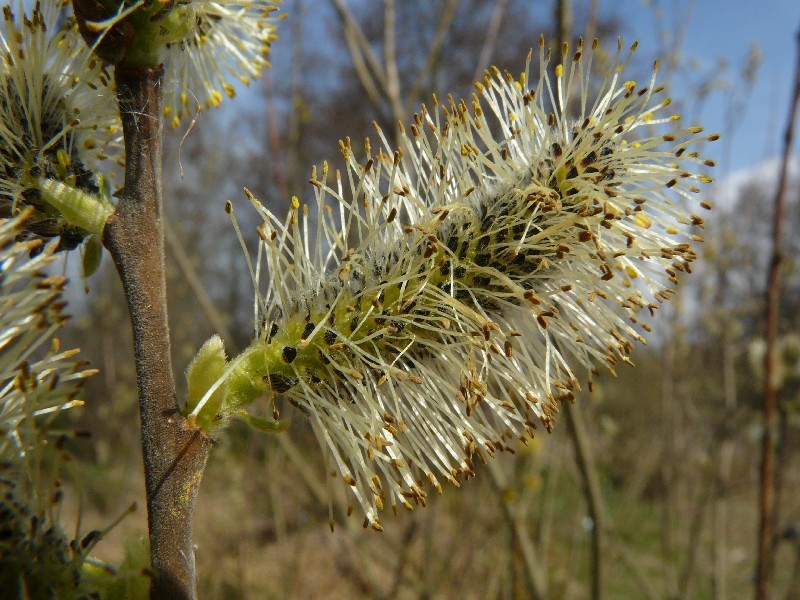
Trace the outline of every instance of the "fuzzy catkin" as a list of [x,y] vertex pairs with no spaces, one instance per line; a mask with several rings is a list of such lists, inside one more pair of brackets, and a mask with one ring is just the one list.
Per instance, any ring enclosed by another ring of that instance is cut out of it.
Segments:
[[[17,241],[27,227],[25,219],[31,217],[33,209],[29,208],[20,215],[10,219],[0,218],[0,432],[0,587],[6,597],[44,598],[48,597],[78,597],[82,591],[81,568],[99,536],[94,532],[85,537],[72,539],[66,532],[70,530],[61,520],[64,491],[60,478],[66,460],[62,445],[66,435],[63,424],[55,428],[53,421],[60,412],[82,404],[78,398],[86,378],[97,371],[86,369],[86,363],[77,357],[78,350],[63,350],[55,334],[68,318],[63,313],[65,304],[61,296],[66,280],[46,273],[47,265],[53,262],[56,242],[45,245],[39,240]],[[30,256],[34,249],[40,250],[34,257]]]
[[423,106],[394,151],[379,128],[380,147],[375,153],[367,141],[364,162],[358,161],[348,139],[340,144],[348,168],[332,176],[327,166],[312,173],[318,215],[315,225],[297,199],[283,222],[250,197],[264,220],[254,277],[267,279],[265,291],[257,296],[255,341],[230,366],[216,386],[226,393],[219,421],[266,391],[281,394],[307,415],[318,440],[365,512],[366,522],[380,530],[379,508],[425,504],[427,483],[440,491],[443,479],[457,484],[474,473],[474,463],[525,441],[542,424],[549,432],[561,401],[573,401],[581,378],[629,360],[634,341],[643,341],[636,328],[640,311],[652,311],[672,294],[678,272],[689,271],[701,218],[690,213],[701,184],[709,181],[698,165],[712,166],[689,147],[718,136],[703,136],[697,126],[664,134],[655,131],[678,116],[658,116],[670,103],[653,79],[642,88],[621,78],[635,45],[623,60],[620,42],[612,71],[598,88],[590,73],[592,50],[580,44],[571,58],[565,45],[555,69],[541,40],[538,84],[529,89],[530,62],[519,79],[493,68],[479,85],[470,103],[434,100],[432,111]]
[[271,44],[277,37],[276,31],[278,17],[272,16],[280,8],[271,0],[192,0],[175,5],[172,14],[176,22],[191,23],[185,39],[167,45],[164,60],[166,69],[165,78],[168,86],[165,96],[165,119],[172,128],[178,127],[183,119],[194,117],[200,111],[219,106],[225,97],[233,98],[236,94],[235,83],[250,85],[268,67]]
[[[81,40],[72,21],[61,22],[62,5],[57,2],[35,2],[31,8],[20,0],[3,5],[0,26],[0,218],[16,217],[30,205],[37,210],[27,216],[17,234],[25,238],[48,240],[58,236],[60,249],[73,250],[84,240],[87,230],[60,212],[64,206],[72,204],[73,216],[81,212],[82,204],[73,202],[77,198],[89,199],[100,193],[99,167],[106,159],[119,160],[121,153],[121,131],[109,74],[92,56]],[[96,221],[109,212],[110,202],[105,202],[101,211],[95,211]],[[50,202],[53,197],[61,202],[58,210]],[[94,226],[94,232],[102,228],[101,223]]]

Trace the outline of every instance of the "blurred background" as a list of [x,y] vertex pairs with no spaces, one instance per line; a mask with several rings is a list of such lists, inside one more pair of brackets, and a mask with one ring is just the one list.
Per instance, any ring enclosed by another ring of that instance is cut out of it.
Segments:
[[[742,598],[752,594],[757,563],[758,497],[762,431],[763,366],[767,273],[772,254],[772,217],[793,79],[800,10],[794,0],[770,0],[760,3],[714,0],[381,0],[284,0],[271,71],[218,110],[205,112],[168,134],[165,146],[170,308],[176,378],[185,387],[182,371],[204,340],[219,332],[231,356],[248,344],[252,331],[252,286],[238,242],[222,207],[231,198],[253,253],[257,220],[240,189],[245,186],[280,215],[293,195],[310,199],[309,168],[326,159],[339,166],[338,139],[374,137],[373,120],[392,133],[398,120],[405,123],[432,93],[467,98],[486,67],[493,64],[518,74],[542,32],[548,41],[602,38],[596,73],[612,61],[617,39],[641,41],[626,78],[649,79],[654,58],[661,57],[660,83],[668,85],[684,125],[702,125],[723,138],[700,152],[718,162],[705,198],[713,204],[695,273],[681,284],[680,294],[657,313],[648,345],[638,347],[631,358],[637,366],[602,375],[594,392],[563,411],[554,431],[478,469],[478,477],[431,499],[427,508],[383,518],[384,533],[362,529],[358,512],[346,518],[347,498],[326,474],[322,454],[301,413],[283,408],[292,425],[284,435],[265,435],[234,425],[218,440],[203,481],[195,522],[200,598]],[[70,299],[74,316],[63,336],[101,371],[88,384],[86,405],[73,425],[92,434],[73,449],[87,470],[81,484],[84,528],[103,527],[135,500],[140,510],[123,521],[98,548],[98,556],[119,563],[127,540],[146,534],[135,376],[127,311],[116,275],[107,257],[101,271],[82,285],[76,277]],[[798,270],[800,171],[800,144],[795,142],[788,176],[777,348],[774,545],[774,598],[800,598],[800,274]],[[329,532],[328,498],[333,494],[336,529]]]

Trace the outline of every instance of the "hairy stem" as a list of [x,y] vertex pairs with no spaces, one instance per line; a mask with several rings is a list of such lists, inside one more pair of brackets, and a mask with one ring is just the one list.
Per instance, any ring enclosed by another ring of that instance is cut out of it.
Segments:
[[163,69],[159,68],[117,68],[115,75],[126,150],[125,184],[115,214],[109,218],[104,231],[104,243],[111,253],[122,282],[131,317],[138,384],[152,565],[156,572],[151,589],[151,598],[195,598],[194,558],[192,544],[192,517],[197,493],[211,442],[198,431],[189,431],[177,409],[175,388],[171,364],[166,299],[164,242],[161,189],[162,173],[162,131],[161,84]]

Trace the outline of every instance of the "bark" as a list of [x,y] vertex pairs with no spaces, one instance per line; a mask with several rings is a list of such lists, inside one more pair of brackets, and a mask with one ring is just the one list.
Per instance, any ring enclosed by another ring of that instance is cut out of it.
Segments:
[[139,397],[152,566],[155,572],[151,588],[151,598],[194,598],[196,593],[192,536],[192,513],[211,441],[200,432],[188,430],[178,410],[171,361],[166,295],[164,239],[161,190],[162,172],[162,68],[120,68],[115,73],[117,92],[125,142],[126,158],[125,183],[116,212],[110,218],[104,230],[104,243],[110,252],[120,275],[132,322]]

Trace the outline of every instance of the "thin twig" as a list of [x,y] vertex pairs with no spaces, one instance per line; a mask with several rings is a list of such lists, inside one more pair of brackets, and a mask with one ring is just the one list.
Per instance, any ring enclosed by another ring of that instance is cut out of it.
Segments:
[[772,239],[773,247],[768,273],[766,307],[766,350],[764,362],[764,380],[763,413],[764,429],[762,443],[762,459],[760,473],[758,556],[758,569],[756,587],[756,599],[765,600],[769,597],[773,560],[774,498],[775,393],[776,346],[780,293],[780,273],[782,258],[782,236],[785,217],[785,199],[788,175],[788,169],[794,138],[794,127],[800,102],[800,28],[796,35],[797,51],[794,84],[784,138],[784,145],[779,180],[774,200],[773,233]]
[[395,36],[396,31],[395,8],[394,0],[384,0],[384,50],[386,81],[386,96],[390,103],[392,110],[392,116],[395,123],[402,121],[405,117],[402,100],[400,93],[400,86],[397,62]]
[[[292,29],[292,46],[290,100],[285,152],[286,160],[286,179],[289,189],[295,189],[298,182],[299,166],[300,146],[305,98],[304,100],[305,87],[303,79],[304,73],[304,27],[303,29],[305,8],[302,0],[296,0],[293,7],[294,21]],[[288,200],[291,196],[288,191],[283,197]]]
[[713,579],[714,597],[719,600],[727,600],[727,559],[728,545],[727,536],[729,512],[730,485],[735,448],[733,433],[734,429],[733,420],[737,404],[736,377],[734,361],[733,343],[726,330],[722,340],[723,384],[725,399],[725,413],[722,424],[723,428],[717,461],[716,496],[714,506],[714,524],[713,528],[714,560]]
[[[359,62],[366,65],[377,82],[384,91],[388,90],[388,84],[386,75],[366,36],[353,15],[343,0],[331,0],[342,23],[346,41],[355,65]],[[365,84],[365,88],[373,102],[379,101],[380,97],[376,87],[373,83],[369,88]],[[366,79],[362,79],[363,86]],[[366,80],[371,82],[371,77]],[[370,89],[375,93],[370,93]]]
[[591,558],[590,562],[592,599],[598,600],[603,597],[602,576],[602,547],[605,528],[605,519],[600,482],[592,459],[586,429],[581,412],[572,403],[566,403],[564,407],[569,425],[569,434],[574,446],[576,461],[581,474],[584,493],[587,500],[589,515],[592,521],[591,536]]
[[662,367],[663,371],[661,397],[661,412],[663,425],[662,438],[662,455],[660,459],[660,474],[663,490],[662,510],[660,516],[661,570],[663,574],[665,591],[668,597],[679,597],[679,578],[673,560],[677,553],[679,531],[675,526],[681,514],[681,493],[684,489],[677,467],[680,462],[681,433],[683,429],[680,399],[676,391],[676,364],[679,353],[679,345],[682,341],[682,330],[679,325],[679,319],[682,306],[680,296],[676,300],[674,310],[669,312],[670,324],[670,334],[662,352]]
[[440,19],[435,32],[424,64],[418,73],[415,82],[411,87],[411,91],[406,98],[406,109],[410,109],[410,104],[419,101],[425,82],[430,75],[439,59],[444,42],[455,17],[461,0],[448,0],[442,9],[440,15]]
[[701,547],[700,537],[704,530],[704,522],[708,512],[710,498],[714,496],[715,482],[707,482],[697,494],[688,532],[688,539],[683,554],[685,558],[678,581],[678,598],[693,598],[692,590],[699,552]]
[[554,9],[554,18],[556,26],[556,38],[559,43],[569,43],[572,33],[573,25],[571,0],[557,0]]
[[586,23],[584,33],[584,38],[590,42],[595,38],[597,27],[597,16],[598,16],[600,0],[591,0],[589,5]]
[[179,268],[206,317],[213,328],[221,337],[227,348],[234,347],[234,339],[227,327],[221,313],[216,307],[200,279],[184,246],[177,233],[165,217],[163,221],[164,225],[166,242]]
[[532,597],[537,600],[544,600],[548,597],[547,593],[545,576],[540,567],[536,554],[536,550],[519,512],[508,500],[504,499],[507,483],[501,467],[496,460],[488,461],[488,468],[494,488],[500,501],[503,514],[522,555],[527,584]]
[[477,61],[476,68],[473,77],[473,81],[478,81],[483,77],[483,72],[488,66],[497,41],[501,23],[509,0],[497,0],[488,26],[486,35]]
[[289,188],[287,182],[287,178],[281,160],[281,143],[279,137],[279,129],[278,124],[277,111],[274,99],[274,89],[270,75],[266,73],[263,80],[266,127],[266,138],[267,146],[271,156],[272,175],[272,179],[281,198],[289,198]]
[[362,53],[359,48],[357,40],[352,27],[349,22],[343,19],[342,28],[342,32],[350,54],[357,75],[361,83],[371,102],[376,105],[380,104],[381,97],[380,93],[367,66]]
[[[648,600],[657,600],[663,597],[654,586],[651,581],[653,577],[643,571],[633,553],[620,539],[620,535],[609,535],[608,538],[612,547],[619,555],[622,562],[636,581],[640,590]],[[606,526],[610,534],[614,533],[610,523]],[[636,556],[640,556],[637,551]]]

